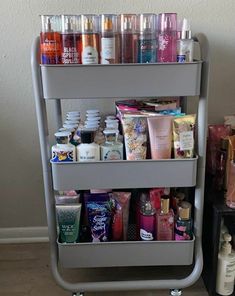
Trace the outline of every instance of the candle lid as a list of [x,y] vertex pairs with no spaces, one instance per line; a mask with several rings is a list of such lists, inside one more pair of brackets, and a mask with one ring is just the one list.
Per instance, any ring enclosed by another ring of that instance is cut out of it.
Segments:
[[57,144],[67,144],[69,143],[70,135],[71,137],[71,132],[67,131],[59,131],[61,132],[57,132],[54,134],[56,139]]

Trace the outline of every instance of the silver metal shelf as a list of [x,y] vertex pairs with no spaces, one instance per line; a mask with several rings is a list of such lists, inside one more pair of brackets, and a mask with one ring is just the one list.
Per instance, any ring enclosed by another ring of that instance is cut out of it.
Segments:
[[78,243],[74,244],[58,243],[59,253],[59,260],[62,266],[66,268],[76,268],[99,267],[113,267],[136,266],[147,266],[186,265],[191,265],[193,260],[194,243],[195,239],[194,237],[193,240],[183,241],[153,241],[149,242],[145,241],[128,241],[116,242],[94,243]]
[[95,188],[99,189],[112,188],[118,189],[123,188],[140,188],[163,187],[188,187],[195,186],[196,182],[197,162],[197,158],[180,160],[180,159],[155,160],[125,161],[127,160],[119,161],[79,162],[51,162],[52,169],[53,185],[55,190],[72,190],[70,189],[81,190]]
[[67,99],[88,98],[143,97],[170,96],[195,96],[200,94],[200,82],[202,61],[188,63],[176,63],[136,64],[95,65],[41,65],[41,73],[43,89],[43,95],[45,99]]

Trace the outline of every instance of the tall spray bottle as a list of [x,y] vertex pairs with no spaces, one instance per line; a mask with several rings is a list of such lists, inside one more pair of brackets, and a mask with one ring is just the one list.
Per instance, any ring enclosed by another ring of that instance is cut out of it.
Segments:
[[62,63],[65,64],[80,64],[81,62],[81,43],[80,22],[80,16],[64,15],[62,15],[61,18],[62,27],[61,38],[61,47]]
[[180,33],[180,39],[177,40],[177,62],[181,63],[188,62],[193,62],[193,58],[194,44],[192,37],[189,21],[188,20],[184,18],[182,24],[182,29]]
[[96,15],[81,15],[81,26],[82,30],[81,39],[82,39],[81,46],[81,56],[82,64],[98,64],[100,59],[99,54],[100,50],[99,43],[99,17]]
[[174,62],[178,61],[176,56],[177,54],[176,50],[177,42],[177,14],[175,13],[163,13],[158,15],[158,62]]
[[137,19],[137,15],[133,14],[121,14],[120,17],[120,21],[119,19],[121,30],[120,28],[121,34],[120,39],[121,47],[121,63],[136,63],[137,61],[137,48],[138,36]]
[[235,266],[235,254],[232,250],[232,246],[231,246],[230,242],[232,238],[230,234],[226,233],[224,235],[224,242],[222,245],[218,255],[218,265],[217,269],[216,286],[216,292],[220,295],[232,295],[233,293],[234,288]]
[[54,15],[41,15],[41,23],[40,44],[40,51],[41,63],[44,64],[60,64],[61,62],[61,44],[60,29],[61,31],[60,24],[60,16]]
[[140,31],[138,43],[138,63],[155,63],[157,60],[157,56],[156,58],[157,53],[156,26],[156,15],[154,14],[141,14],[139,17]]
[[117,16],[112,14],[106,15],[108,14],[103,14],[100,19],[101,25],[100,24],[101,30],[100,48],[101,54],[101,64],[112,64],[119,63],[120,59],[120,46],[119,35],[117,31]]

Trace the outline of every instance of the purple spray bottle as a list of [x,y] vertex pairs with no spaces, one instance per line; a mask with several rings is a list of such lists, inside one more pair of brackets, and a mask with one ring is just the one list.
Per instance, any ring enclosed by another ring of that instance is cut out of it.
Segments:
[[156,221],[155,223],[156,215],[156,211],[153,207],[149,199],[149,197],[142,205],[141,209],[140,210],[140,239],[146,241],[150,241],[155,239],[155,229]]

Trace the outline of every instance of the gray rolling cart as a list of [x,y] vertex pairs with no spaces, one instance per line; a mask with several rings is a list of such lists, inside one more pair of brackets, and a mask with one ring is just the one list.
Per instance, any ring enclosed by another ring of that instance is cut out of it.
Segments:
[[[39,47],[39,37],[33,42],[31,60],[34,92],[42,161],[45,196],[49,234],[52,272],[57,283],[65,289],[75,294],[96,291],[113,291],[159,289],[172,289],[172,295],[180,295],[180,289],[190,286],[197,281],[201,274],[203,263],[201,240],[202,230],[204,186],[207,108],[208,72],[209,67],[208,56],[208,44],[204,35],[198,34],[194,41],[199,43],[201,51],[201,61],[184,64],[171,63],[166,64],[84,65],[40,65],[38,61]],[[196,158],[182,160],[174,159],[164,160],[126,161],[83,163],[50,163],[50,149],[48,137],[47,104],[48,99],[53,101],[56,127],[61,127],[62,120],[61,99],[97,98],[107,98],[148,97],[155,97],[157,96],[179,96],[184,97],[199,96],[198,111],[198,154]],[[54,190],[86,189],[95,188],[139,188],[164,187],[195,187],[194,222],[194,239],[190,241],[155,241],[147,242],[135,241],[95,243],[61,244],[57,242],[57,230],[54,197]],[[71,283],[64,280],[59,271],[58,265],[68,268],[97,267],[190,265],[194,266],[191,273],[183,279],[138,280],[90,282]],[[100,178],[105,173],[106,178]]]

